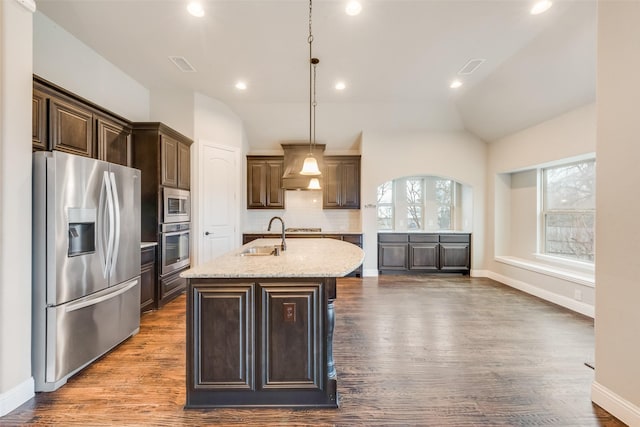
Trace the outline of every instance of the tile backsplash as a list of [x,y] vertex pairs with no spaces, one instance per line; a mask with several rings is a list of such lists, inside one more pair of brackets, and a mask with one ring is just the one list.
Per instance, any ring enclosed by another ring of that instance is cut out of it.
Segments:
[[[324,231],[361,232],[361,215],[360,210],[329,209],[323,210],[322,205],[322,191],[285,191],[285,203],[286,209],[281,210],[271,209],[264,210],[256,209],[249,209],[245,211],[245,217],[243,231],[248,232],[266,231],[270,219],[274,216],[282,217],[287,228],[298,228],[319,227]],[[276,225],[274,230],[279,231],[280,227]]]

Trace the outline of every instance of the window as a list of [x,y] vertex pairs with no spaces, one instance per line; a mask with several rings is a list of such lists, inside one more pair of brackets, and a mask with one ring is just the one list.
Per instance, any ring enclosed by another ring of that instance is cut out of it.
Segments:
[[378,187],[377,192],[377,214],[378,230],[393,230],[393,181],[388,181]]
[[378,187],[377,196],[377,217],[379,230],[446,230],[455,229],[455,204],[458,184],[453,180],[432,176],[419,176],[402,178],[386,182]]
[[541,215],[542,227],[542,250],[544,254],[589,262],[593,262],[595,257],[595,160],[590,160],[561,166],[542,169],[542,211]]
[[423,180],[419,178],[411,178],[406,180],[406,201],[407,223],[407,229],[412,230],[418,230],[422,229],[423,219],[422,221],[423,204],[424,196],[423,198],[424,189]]

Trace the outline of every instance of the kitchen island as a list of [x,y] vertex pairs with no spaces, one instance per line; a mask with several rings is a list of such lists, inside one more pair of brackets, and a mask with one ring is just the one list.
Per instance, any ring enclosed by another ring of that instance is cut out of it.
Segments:
[[336,278],[347,275],[362,263],[364,256],[362,249],[350,243],[328,238],[287,239],[287,249],[278,255],[255,256],[255,252],[280,246],[281,239],[258,239],[212,261],[184,272],[181,276],[188,279],[187,294],[187,408],[244,407],[289,407],[306,408],[317,407],[336,408],[338,404],[336,373],[332,355],[334,316],[333,303],[336,297]]

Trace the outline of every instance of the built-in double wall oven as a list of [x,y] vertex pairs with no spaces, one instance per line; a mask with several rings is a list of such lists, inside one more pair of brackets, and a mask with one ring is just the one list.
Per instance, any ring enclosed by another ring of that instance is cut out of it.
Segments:
[[190,223],[170,223],[168,224],[161,224],[161,274],[165,275],[190,265]]
[[163,223],[160,224],[160,235],[161,240],[160,244],[161,254],[160,259],[161,263],[160,268],[162,276],[191,265],[190,264],[190,191],[171,188],[163,188]]

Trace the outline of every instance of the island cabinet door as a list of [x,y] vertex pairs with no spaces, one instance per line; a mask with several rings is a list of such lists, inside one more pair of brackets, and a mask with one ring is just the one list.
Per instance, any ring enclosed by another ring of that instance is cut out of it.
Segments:
[[255,390],[254,353],[254,283],[238,283],[230,286],[195,286],[192,294],[193,312],[193,329],[194,344],[193,367],[191,380],[195,389],[249,391]]
[[326,376],[325,347],[322,342],[326,308],[323,303],[324,288],[323,283],[275,283],[261,284],[261,302],[260,343],[261,349],[260,380],[259,389],[277,391],[300,389],[315,391],[324,389],[324,380]]

